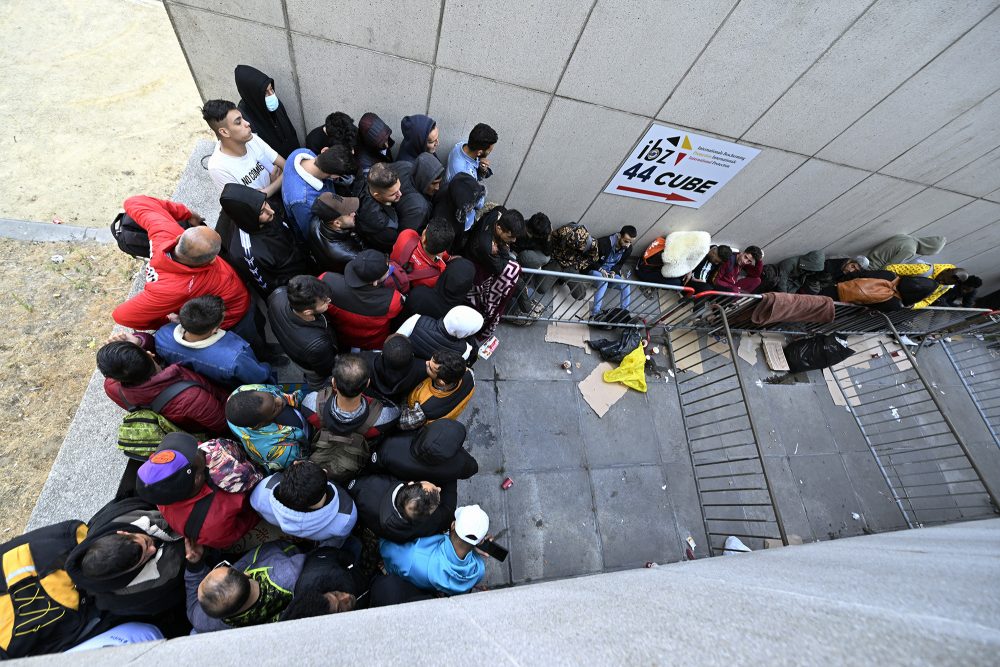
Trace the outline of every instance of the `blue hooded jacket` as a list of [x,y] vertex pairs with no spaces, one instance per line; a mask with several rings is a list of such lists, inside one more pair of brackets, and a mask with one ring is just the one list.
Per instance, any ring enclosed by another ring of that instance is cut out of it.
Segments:
[[183,331],[179,324],[167,323],[155,333],[155,345],[157,353],[168,364],[181,364],[227,388],[247,384],[272,382],[274,375],[271,366],[258,360],[247,342],[235,333],[220,330],[221,336],[214,336],[197,343],[181,342]]
[[396,160],[412,162],[422,153],[426,152],[427,137],[437,124],[433,119],[426,115],[419,114],[404,117],[401,122],[402,139]]
[[422,537],[402,545],[381,539],[380,550],[387,573],[400,576],[420,589],[435,590],[448,594],[460,594],[470,591],[485,575],[485,564],[481,556],[474,551],[470,551],[464,559],[459,559],[448,533]]

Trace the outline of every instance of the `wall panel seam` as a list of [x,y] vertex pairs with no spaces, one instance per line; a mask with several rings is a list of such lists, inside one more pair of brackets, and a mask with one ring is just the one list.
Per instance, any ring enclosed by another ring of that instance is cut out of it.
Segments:
[[[817,150],[813,155],[817,155],[846,133],[860,121],[907,83],[912,80],[968,34],[994,14],[1000,8],[1000,4],[985,16],[970,27],[928,60],[925,64],[901,82],[881,99],[876,102],[842,131]],[[888,165],[882,165],[881,169]]]
[[877,0],[872,0],[866,8],[860,13],[844,29],[816,58],[809,66],[805,68],[783,92],[738,136],[741,139],[746,136],[761,119],[822,59],[857,23],[862,18],[871,10]]

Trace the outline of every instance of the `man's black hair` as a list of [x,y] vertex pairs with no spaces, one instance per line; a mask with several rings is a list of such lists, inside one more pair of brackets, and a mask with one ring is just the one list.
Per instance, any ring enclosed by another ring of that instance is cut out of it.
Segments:
[[983,283],[982,279],[978,276],[974,275],[969,275],[967,279],[963,282],[961,284],[962,287],[973,289],[977,289],[981,287]]
[[304,512],[325,498],[328,488],[328,482],[326,474],[322,467],[308,459],[296,462],[289,466],[283,471],[281,480],[274,492],[275,498],[289,509],[300,512]]
[[353,120],[350,116],[343,112],[338,111],[330,114],[326,117],[324,125],[324,130],[326,137],[324,144],[326,146],[332,146],[336,144],[341,144],[346,145],[349,149],[355,147],[358,142],[358,129]]
[[633,239],[637,237],[637,231],[635,227],[631,225],[626,225],[621,228],[619,235],[625,236],[626,235],[633,238]]
[[756,246],[749,246],[744,250],[753,257],[755,261],[761,261],[763,257],[762,249]]
[[375,163],[370,169],[367,178],[369,186],[382,190],[386,190],[392,187],[399,179],[398,174],[394,168],[385,163]]
[[525,226],[528,234],[533,237],[538,238],[543,238],[547,239],[551,234],[551,222],[548,216],[542,212],[538,212],[533,215],[526,221]]
[[517,209],[507,209],[496,223],[516,238],[522,238],[525,233],[525,222],[522,214]]
[[[396,495],[395,506],[400,515],[408,518],[412,521],[419,521],[430,517],[437,509],[440,504],[440,491],[426,491],[421,482],[411,482],[404,485]],[[407,505],[412,502],[412,516],[406,512]]]
[[213,618],[223,618],[235,614],[246,602],[250,594],[250,581],[248,576],[229,566],[226,570],[225,577],[211,585],[201,587],[199,594],[199,602],[206,615]]
[[321,171],[327,174],[340,176],[354,174],[357,168],[351,148],[345,144],[339,143],[331,146],[322,152],[317,156],[315,164]]
[[314,617],[326,615],[331,613],[329,600],[325,596],[325,591],[318,589],[309,588],[295,593],[288,605],[281,615],[279,620],[283,621]]
[[180,323],[184,330],[196,335],[208,334],[214,329],[220,326],[224,318],[224,302],[222,298],[216,295],[205,295],[188,300],[181,308],[179,312]]
[[448,249],[454,241],[455,233],[455,229],[447,219],[439,217],[430,220],[424,230],[425,241],[426,245],[425,248],[428,253],[436,255]]
[[299,275],[290,279],[286,287],[286,292],[290,308],[294,311],[299,312],[315,308],[317,301],[324,300],[331,297],[331,290],[328,284],[314,276],[306,275]]
[[104,376],[118,381],[125,387],[141,385],[153,376],[156,371],[155,363],[142,348],[128,341],[114,341],[106,344],[97,351],[97,367]]
[[228,114],[232,110],[237,109],[237,106],[232,102],[228,100],[219,99],[207,100],[201,110],[203,118],[214,132],[217,132],[219,128],[223,125]]
[[382,355],[383,359],[386,366],[393,369],[399,369],[408,368],[412,362],[414,355],[411,341],[407,336],[400,334],[392,334],[383,342]]
[[730,246],[726,245],[720,245],[716,247],[716,252],[719,258],[724,262],[729,260],[732,256],[732,250]]
[[89,578],[98,579],[114,576],[127,572],[138,565],[143,554],[143,547],[127,535],[112,533],[93,540],[80,562],[82,573]]
[[466,363],[464,358],[458,353],[452,350],[446,349],[439,349],[432,354],[432,361],[440,366],[437,372],[438,379],[449,385],[458,382],[464,377],[466,369]]
[[361,394],[368,384],[370,379],[370,371],[368,365],[361,356],[352,353],[337,355],[332,374],[337,393],[347,398],[354,398]]
[[268,392],[252,391],[243,391],[230,395],[225,406],[226,419],[236,426],[248,428],[258,426],[267,418],[264,407],[264,402]]
[[495,130],[491,127],[483,123],[479,123],[472,128],[467,143],[469,150],[474,151],[484,150],[488,149],[498,141],[498,136]]

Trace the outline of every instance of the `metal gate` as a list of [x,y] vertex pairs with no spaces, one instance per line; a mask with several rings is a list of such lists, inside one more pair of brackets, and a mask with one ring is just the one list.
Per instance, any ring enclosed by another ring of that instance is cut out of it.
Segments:
[[987,426],[996,444],[1000,447],[1000,338],[980,340],[974,337],[942,342],[945,351],[972,400]]
[[744,382],[736,363],[737,353],[724,310],[712,303],[712,319],[718,324],[706,332],[671,327],[665,334],[675,375],[684,427],[711,555],[722,555],[727,536],[737,536],[752,550],[764,549],[764,541],[768,539],[788,543],[764,464],[758,434],[748,407]]
[[886,323],[893,336],[867,336],[851,343],[854,355],[831,369],[850,410],[861,430],[898,507],[909,527],[991,517],[997,513],[997,497],[986,482],[963,441],[909,350],[898,342],[898,335],[887,317]]

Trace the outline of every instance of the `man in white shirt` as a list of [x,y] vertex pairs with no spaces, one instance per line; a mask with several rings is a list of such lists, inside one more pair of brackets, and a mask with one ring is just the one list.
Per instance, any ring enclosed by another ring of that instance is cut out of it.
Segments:
[[260,190],[269,198],[281,189],[285,159],[253,133],[252,129],[234,103],[226,100],[209,100],[202,109],[203,118],[215,133],[218,140],[214,151],[208,161],[208,173],[220,190],[228,183],[236,183]]

